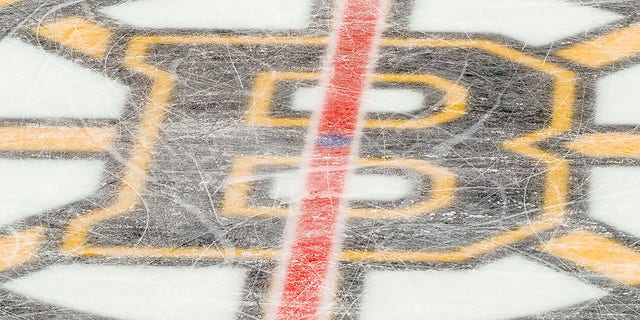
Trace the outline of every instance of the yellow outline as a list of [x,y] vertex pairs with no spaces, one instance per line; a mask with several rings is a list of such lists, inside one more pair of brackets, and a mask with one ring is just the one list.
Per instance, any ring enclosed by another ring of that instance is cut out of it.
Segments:
[[44,228],[40,227],[35,227],[25,230],[6,236],[0,237],[0,272],[12,269],[32,260],[42,245],[42,238],[44,234]]
[[640,284],[640,252],[635,251],[612,239],[606,238],[595,233],[583,230],[579,230],[556,238],[537,246],[537,249],[554,255],[561,258],[572,262],[589,270],[599,273],[629,286],[635,286]]
[[[446,92],[444,99],[443,110],[422,118],[406,120],[390,119],[366,119],[363,125],[368,128],[383,128],[418,129],[430,127],[449,122],[462,117],[467,113],[466,101],[469,90],[451,81],[434,75],[424,74],[374,74],[372,78],[373,82],[387,82],[421,84],[434,87]],[[255,78],[253,90],[246,121],[251,125],[276,126],[293,126],[300,127],[309,126],[310,118],[278,118],[270,117],[269,113],[276,83],[280,81],[311,80],[320,80],[320,74],[309,72],[264,72],[258,74]]]
[[23,0],[0,0],[0,7],[7,6],[14,3],[22,1]]
[[[144,60],[150,46],[156,44],[210,44],[243,45],[259,44],[268,45],[326,45],[326,38],[289,37],[225,36],[138,36],[131,40],[125,56],[125,66],[150,78],[153,82],[149,97],[141,118],[139,133],[123,176],[119,194],[113,204],[105,208],[72,219],[67,228],[62,245],[62,250],[68,253],[87,256],[101,256],[115,255],[126,256],[180,258],[188,257],[233,258],[260,258],[271,259],[277,251],[272,249],[231,249],[175,248],[109,247],[87,246],[85,242],[92,225],[127,212],[139,205],[138,195],[144,190],[146,174],[164,117],[175,83],[174,75],[148,64]],[[524,239],[534,234],[551,229],[564,221],[567,200],[568,162],[535,146],[539,142],[556,136],[569,130],[572,124],[576,76],[573,72],[513,49],[484,40],[400,39],[381,39],[381,46],[420,47],[475,48],[509,59],[515,62],[546,73],[555,78],[552,97],[551,120],[548,127],[504,143],[504,147],[545,164],[547,169],[544,187],[541,218],[507,232],[453,251],[434,252],[424,251],[345,251],[340,254],[340,258],[346,260],[389,261],[427,261],[456,262],[477,256]]]
[[[354,209],[348,209],[348,216],[352,218],[372,218],[395,219],[415,217],[450,205],[454,199],[456,184],[455,175],[446,169],[438,167],[422,160],[408,159],[358,159],[357,164],[362,167],[403,167],[412,169],[430,178],[432,184],[429,199],[407,207],[389,210],[360,208]],[[250,186],[249,178],[253,175],[254,168],[259,165],[296,165],[300,164],[301,159],[296,157],[285,157],[253,156],[251,157],[239,157],[235,159],[233,167],[228,179],[229,183],[222,202],[221,214],[236,216],[284,216],[288,214],[288,208],[258,207],[248,207],[247,202]]]
[[567,148],[587,156],[597,158],[603,158],[607,157],[616,158],[636,158],[640,157],[640,133],[596,133],[579,137],[572,141],[562,144]]
[[117,134],[115,127],[74,127],[52,126],[28,127],[0,127],[0,136],[4,137],[0,141],[0,150],[5,151],[54,151],[65,152],[69,151],[82,152],[104,152],[110,150],[114,144]]
[[84,19],[80,17],[75,16],[54,21],[40,26],[35,29],[35,33],[52,41],[56,42],[94,58],[100,58],[105,55],[112,32],[102,26],[90,21]]
[[634,24],[597,38],[583,42],[568,48],[557,51],[555,54],[570,61],[592,68],[603,67],[619,60],[631,57],[640,53],[640,24]]

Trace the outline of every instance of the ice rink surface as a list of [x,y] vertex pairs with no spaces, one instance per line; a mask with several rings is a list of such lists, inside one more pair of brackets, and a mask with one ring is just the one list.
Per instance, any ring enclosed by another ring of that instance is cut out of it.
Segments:
[[0,0],[0,319],[241,320],[521,320],[640,320],[640,117],[640,2],[631,0]]

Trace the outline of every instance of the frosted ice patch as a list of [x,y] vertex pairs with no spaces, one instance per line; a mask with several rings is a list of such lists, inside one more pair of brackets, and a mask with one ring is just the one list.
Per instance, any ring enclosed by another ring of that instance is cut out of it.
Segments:
[[615,13],[561,0],[493,0],[489,1],[467,0],[416,0],[410,20],[410,26],[412,30],[431,32],[482,32],[502,34],[535,46],[545,45],[569,36],[575,35],[606,24],[622,18],[623,17]]
[[640,236],[640,168],[636,167],[596,167],[591,170],[590,184],[589,205],[588,215],[593,218],[616,228],[622,231],[627,232],[636,236]]
[[[413,185],[411,181],[403,177],[387,175],[373,174],[362,174],[360,175],[354,175],[346,181],[345,190],[341,197],[349,200],[372,201],[390,201],[403,199],[411,194]],[[296,171],[290,171],[274,174],[274,181],[270,196],[274,199],[290,202],[294,195],[300,192],[303,188],[304,178]]]
[[595,112],[595,121],[597,124],[610,125],[636,125],[640,124],[640,64],[631,68],[617,72],[599,80],[597,84]]
[[360,320],[416,320],[421,319],[456,320],[498,320],[529,316],[566,307],[602,297],[606,292],[569,276],[523,258],[514,256],[497,261],[477,269],[458,271],[454,270],[440,271],[435,270],[415,271],[370,271],[366,278]]
[[218,0],[214,1],[208,0],[139,0],[126,2],[103,8],[99,11],[113,18],[137,27],[160,28],[228,29],[297,29],[306,27],[310,19],[312,0]]
[[124,107],[129,88],[114,80],[106,78],[98,73],[51,54],[13,38],[5,38],[0,41],[0,106],[0,117],[5,118],[118,118],[121,114]]
[[2,159],[0,163],[0,217],[0,225],[4,225],[26,217],[44,212],[86,198],[98,189],[104,167],[103,161],[93,160],[18,160]]
[[126,320],[233,320],[238,312],[246,270],[238,268],[216,266],[203,268],[185,267],[165,267],[98,265],[79,265],[55,265],[25,277],[12,280],[2,286],[3,288],[46,303],[103,316]]
[[[364,91],[361,104],[362,109],[366,112],[393,113],[410,113],[424,108],[424,98],[423,94],[415,90],[399,89],[370,89]],[[318,87],[301,87],[296,89],[290,108],[295,110],[304,111],[311,111],[320,109],[324,95],[322,90]]]

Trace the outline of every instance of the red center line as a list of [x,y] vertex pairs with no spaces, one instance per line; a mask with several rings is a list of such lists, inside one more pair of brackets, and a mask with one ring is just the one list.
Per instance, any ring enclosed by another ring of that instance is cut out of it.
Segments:
[[332,296],[337,276],[335,271],[342,238],[343,210],[343,190],[353,156],[356,151],[358,134],[361,127],[362,117],[360,104],[363,91],[368,87],[377,49],[377,43],[384,18],[387,0],[343,0],[329,51],[328,63],[323,72],[326,88],[322,109],[311,130],[308,148],[311,152],[306,164],[305,189],[298,207],[292,209],[280,267],[280,279],[276,274],[272,289],[275,307],[267,319],[284,320],[311,320],[328,318],[327,306]]

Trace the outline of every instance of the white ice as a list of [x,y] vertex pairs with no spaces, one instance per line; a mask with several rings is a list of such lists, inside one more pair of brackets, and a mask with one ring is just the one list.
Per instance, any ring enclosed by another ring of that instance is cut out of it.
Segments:
[[[347,179],[345,190],[342,197],[349,200],[376,201],[388,201],[399,200],[404,198],[411,194],[413,186],[413,182],[404,177],[400,176],[373,174],[360,174],[358,175],[353,175],[351,179]],[[295,194],[299,193],[303,188],[304,179],[302,179],[300,173],[296,171],[289,171],[274,174],[274,182],[269,195],[274,199],[282,200],[288,202],[296,198]]]
[[0,159],[0,226],[11,223],[23,218],[57,208],[88,197],[98,189],[104,167],[103,161],[95,160],[72,160]]
[[597,83],[595,113],[594,117],[596,124],[607,125],[640,125],[640,64],[631,68],[616,72],[599,80]]
[[113,18],[136,27],[161,28],[228,29],[298,29],[306,27],[310,20],[312,5],[312,0],[218,0],[214,1],[208,0],[139,0],[126,2],[103,8],[99,11]]
[[410,22],[411,29],[418,31],[434,32],[493,33],[501,34],[521,41],[533,46],[542,46],[569,36],[580,34],[624,17],[615,13],[590,7],[573,2],[562,0],[493,0],[489,1],[473,0],[416,0]]
[[475,269],[468,270],[372,271],[366,276],[360,320],[498,320],[529,316],[577,304],[604,296],[606,292],[572,277],[521,257],[512,256]]
[[19,294],[51,304],[71,309],[124,320],[233,320],[238,311],[246,271],[242,268],[222,266],[216,266],[203,268],[189,267],[174,267],[77,264],[73,265],[54,265],[32,274],[4,283],[1,287]]
[[633,167],[612,166],[608,167],[596,167],[591,170],[588,215],[593,218],[618,229],[636,236],[640,236],[640,167]]
[[0,117],[5,118],[118,118],[123,110],[129,89],[119,82],[105,77],[99,73],[80,66],[66,59],[57,56],[13,38],[5,38],[0,41],[0,96]]

